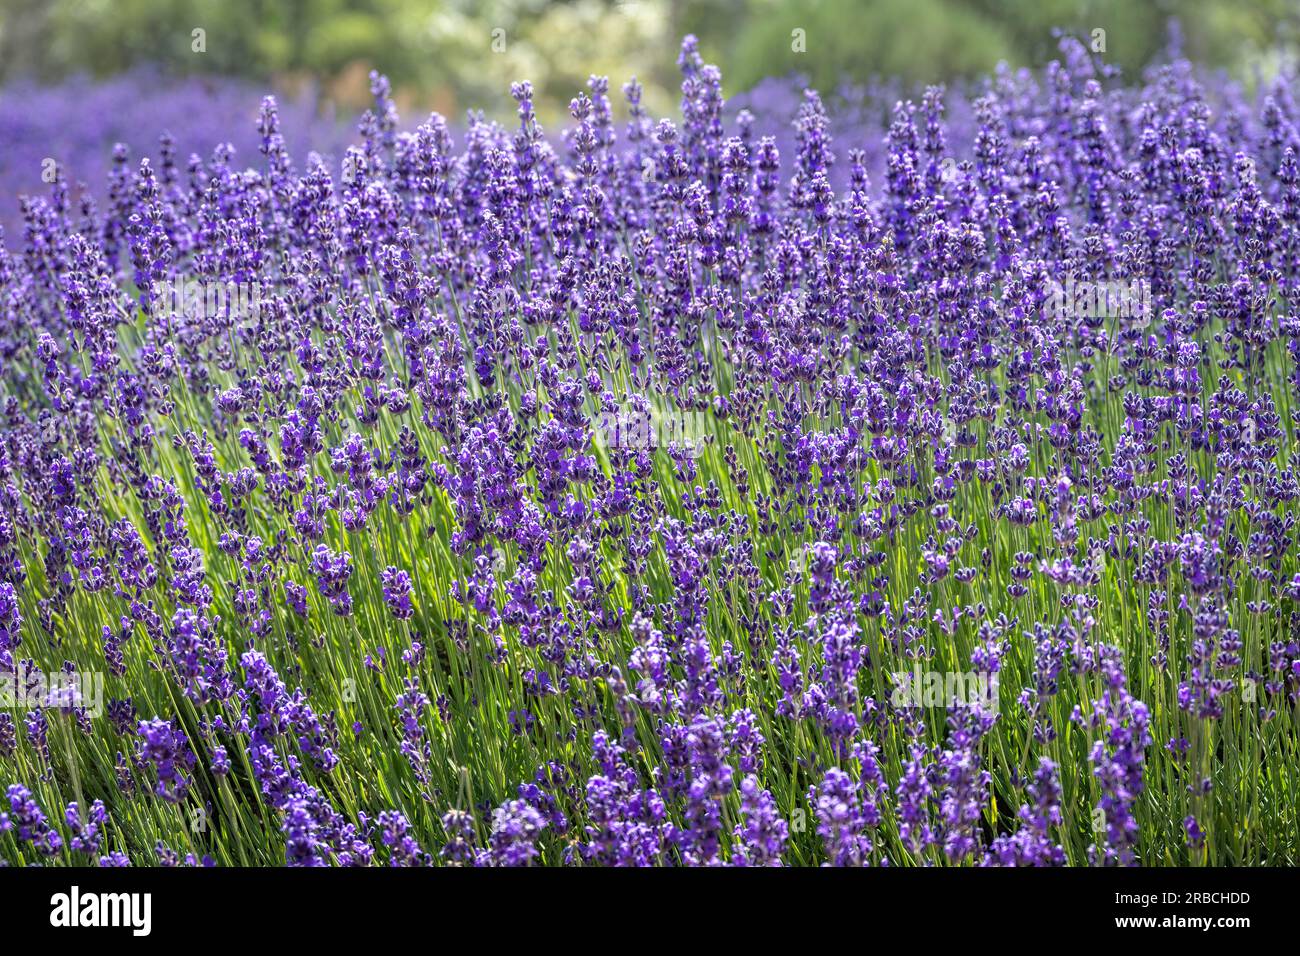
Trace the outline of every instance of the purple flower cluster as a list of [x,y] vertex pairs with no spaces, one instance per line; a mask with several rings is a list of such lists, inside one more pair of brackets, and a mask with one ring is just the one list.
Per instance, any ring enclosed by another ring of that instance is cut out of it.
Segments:
[[[1127,83],[1071,38],[1043,72],[1002,70],[975,89],[897,100],[883,129],[844,127],[812,90],[799,100],[788,136],[768,135],[772,117],[728,109],[720,75],[688,37],[681,47],[681,121],[650,119],[635,81],[622,88],[630,120],[617,124],[607,78],[591,77],[558,137],[541,130],[528,83],[515,84],[512,129],[473,115],[458,143],[440,115],[403,132],[382,76],[353,146],[335,160],[291,155],[274,99],[263,103],[250,156],[227,144],[180,165],[170,144],[155,160],[116,150],[102,202],[57,177],[0,247],[0,677],[92,670],[107,675],[106,720],[94,724],[83,701],[0,715],[0,772],[26,773],[46,806],[65,806],[66,841],[23,784],[9,787],[0,853],[130,862],[112,840],[149,800],[151,821],[213,820],[187,857],[305,865],[1048,865],[1186,860],[1281,862],[1299,826],[1288,774],[1265,766],[1294,752],[1300,690],[1297,397],[1300,393],[1300,113],[1285,75],[1254,100],[1176,60]],[[55,801],[67,739],[114,789]],[[179,865],[180,833],[132,841]],[[167,292],[186,283],[241,293],[181,302]]]

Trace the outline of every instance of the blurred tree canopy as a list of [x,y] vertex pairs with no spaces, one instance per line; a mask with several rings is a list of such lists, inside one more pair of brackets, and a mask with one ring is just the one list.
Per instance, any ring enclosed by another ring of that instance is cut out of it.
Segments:
[[1040,64],[1056,53],[1055,26],[1088,36],[1093,29],[1105,30],[1106,57],[1128,71],[1138,70],[1165,46],[1169,18],[1180,20],[1184,53],[1209,66],[1223,67],[1249,83],[1254,71],[1272,72],[1300,50],[1300,5],[1294,0],[0,0],[0,82],[21,75],[51,81],[76,72],[104,76],[147,62],[178,71],[229,74],[285,84],[316,81],[328,97],[350,107],[365,99],[367,70],[376,67],[390,76],[402,102],[456,112],[468,107],[508,110],[508,82],[530,78],[551,121],[592,73],[608,73],[615,89],[633,73],[647,86],[646,101],[655,112],[669,110],[676,99],[675,52],[681,35],[696,33],[706,58],[721,65],[728,94],[749,87],[765,76],[799,73],[821,89],[888,75],[911,85],[976,75],[1004,60],[1015,66]]

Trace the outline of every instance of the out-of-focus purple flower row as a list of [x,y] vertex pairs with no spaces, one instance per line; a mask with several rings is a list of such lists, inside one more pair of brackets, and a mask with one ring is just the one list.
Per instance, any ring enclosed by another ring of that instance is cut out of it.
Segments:
[[[83,184],[96,199],[103,195],[114,145],[123,143],[133,157],[158,156],[160,136],[169,134],[182,167],[192,153],[207,158],[215,146],[230,142],[241,160],[252,163],[259,144],[257,121],[263,90],[242,80],[224,77],[172,77],[147,67],[100,81],[80,76],[52,85],[22,80],[0,87],[0,222],[11,235],[18,235],[21,195],[48,192],[51,160],[61,167],[69,184]],[[280,98],[281,132],[295,156],[314,149],[324,155],[338,155],[350,140],[352,134],[332,117],[330,108],[310,96]]]

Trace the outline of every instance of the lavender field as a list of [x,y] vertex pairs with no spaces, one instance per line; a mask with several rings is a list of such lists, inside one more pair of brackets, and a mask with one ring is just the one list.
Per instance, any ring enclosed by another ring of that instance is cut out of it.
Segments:
[[4,188],[13,207],[0,258],[0,863],[82,866],[915,866],[1292,865],[1300,863],[1300,419],[1300,113],[1288,75],[1252,95],[1177,58],[1122,78],[1078,40],[1063,39],[1057,61],[900,101],[881,125],[868,102],[850,123],[810,90],[783,131],[772,94],[749,94],[739,109],[689,36],[680,47],[681,115],[650,117],[637,85],[593,76],[562,130],[540,128],[529,83],[513,86],[518,124],[399,117],[383,77],[351,141],[304,115],[302,147],[289,148],[276,104],[201,146],[118,149],[83,193],[60,164],[44,186],[36,146]]

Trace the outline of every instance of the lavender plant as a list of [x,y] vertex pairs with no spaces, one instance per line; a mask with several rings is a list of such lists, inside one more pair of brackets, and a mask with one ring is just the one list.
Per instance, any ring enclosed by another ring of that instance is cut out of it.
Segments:
[[355,145],[336,164],[288,152],[273,99],[262,104],[258,157],[223,146],[186,164],[117,152],[101,202],[57,179],[0,248],[0,664],[7,704],[0,712],[0,858],[12,865],[974,865],[1293,864],[1300,861],[1300,579],[1295,398],[1300,388],[1300,116],[1285,77],[1254,102],[1178,60],[1128,83],[1070,38],[1044,71],[999,72],[970,97],[936,88],[895,106],[887,130],[844,143],[817,93],[805,92],[787,148],[756,130],[754,113],[728,110],[720,76],[684,41],[680,119],[653,121],[627,83],[628,123],[615,122],[608,80],[592,76],[560,137],[541,130],[528,83],[515,84],[516,128],[472,117],[458,143],[440,115],[404,132],[381,76]]
[[[227,77],[176,77],[147,66],[99,81],[79,75],[51,84],[18,79],[0,87],[0,184],[0,223],[15,239],[21,237],[23,221],[19,195],[44,192],[58,169],[74,192],[84,188],[102,201],[100,187],[115,162],[109,147],[118,142],[134,157],[161,151],[160,162],[174,163],[184,170],[192,153],[205,154],[218,144],[230,143],[243,155],[257,149],[261,136],[256,120],[262,93],[255,85]],[[280,99],[280,128],[289,148],[304,152],[310,147],[325,155],[340,155],[348,142],[343,129],[308,95]]]

